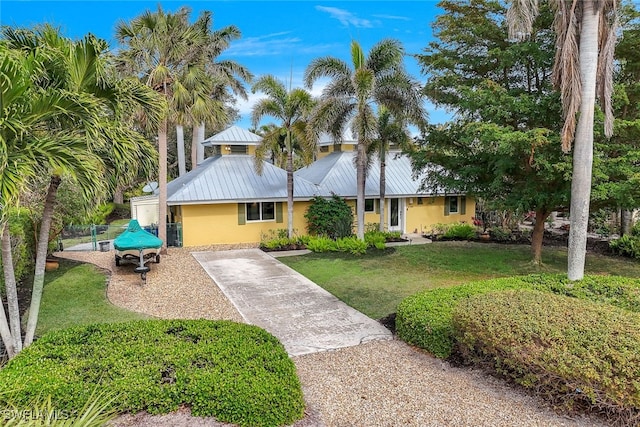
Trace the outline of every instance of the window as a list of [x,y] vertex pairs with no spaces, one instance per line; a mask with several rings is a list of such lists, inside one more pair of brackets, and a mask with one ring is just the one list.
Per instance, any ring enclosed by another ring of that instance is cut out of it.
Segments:
[[454,196],[452,197],[448,197],[448,201],[449,213],[458,213],[458,197]]
[[253,203],[246,203],[246,221],[270,221],[275,219],[275,202],[255,202]]
[[323,153],[328,153],[329,151],[329,146],[325,145],[326,146],[321,146],[320,148],[320,152]]
[[365,212],[370,213],[375,212],[375,199],[365,199]]
[[233,154],[247,154],[248,152],[248,147],[245,145],[231,145],[230,148],[230,153]]

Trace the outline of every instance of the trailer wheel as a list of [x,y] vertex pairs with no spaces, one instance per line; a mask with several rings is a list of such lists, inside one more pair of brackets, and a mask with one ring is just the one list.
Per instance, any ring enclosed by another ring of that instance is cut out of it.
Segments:
[[116,256],[115,258],[115,262],[116,266],[120,266],[120,258]]

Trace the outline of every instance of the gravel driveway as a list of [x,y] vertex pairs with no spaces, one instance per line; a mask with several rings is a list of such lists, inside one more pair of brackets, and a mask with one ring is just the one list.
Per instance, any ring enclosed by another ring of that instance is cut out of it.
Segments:
[[[306,418],[296,423],[296,427],[319,426],[590,426],[605,425],[596,420],[584,417],[569,418],[557,415],[540,400],[508,386],[502,382],[476,370],[454,367],[398,340],[373,342],[338,350],[294,357],[307,404]],[[193,257],[191,251],[216,250],[221,248],[200,247],[196,248],[170,248],[159,264],[152,264],[144,287],[138,274],[133,273],[133,265],[115,267],[114,252],[60,252],[58,256],[92,263],[111,272],[107,294],[110,301],[118,306],[162,318],[196,318],[242,320],[239,314]],[[171,414],[155,417],[144,413],[120,416],[113,426],[160,427],[197,426],[206,427],[229,426],[211,419],[191,417],[187,408]]]

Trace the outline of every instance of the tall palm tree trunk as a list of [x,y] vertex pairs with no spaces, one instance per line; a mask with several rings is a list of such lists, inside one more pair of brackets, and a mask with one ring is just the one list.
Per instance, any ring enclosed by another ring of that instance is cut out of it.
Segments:
[[379,203],[380,217],[379,231],[384,233],[385,229],[385,206],[386,184],[386,151],[383,146],[380,150],[380,199]]
[[598,33],[599,11],[595,8],[594,1],[584,1],[583,8],[582,27],[580,37],[580,52],[581,98],[580,115],[576,131],[574,146],[570,212],[570,227],[568,251],[568,280],[581,280],[584,276],[588,220],[592,173],[593,153],[593,144],[594,108],[596,97],[596,79],[598,55]]
[[191,158],[191,170],[195,170],[197,167],[197,152],[199,143],[198,136],[198,131],[197,131],[199,126],[194,125],[192,129],[191,154],[190,152]]
[[46,259],[48,248],[49,238],[49,234],[53,217],[56,198],[58,190],[61,180],[60,176],[55,175],[51,177],[45,200],[36,251],[36,257],[34,277],[31,300],[24,344],[25,349],[33,342],[38,319],[41,299],[43,291]]
[[[17,297],[13,303],[9,296],[9,287],[13,286],[15,291],[15,279],[11,249],[10,238],[8,223],[6,222],[2,225],[2,261],[5,283],[5,288],[7,292],[7,301],[10,313],[14,303],[17,307]],[[21,333],[19,327],[19,318],[18,321],[18,329],[13,331],[17,333],[17,342],[9,326],[3,304],[0,298],[0,334],[9,358],[13,357],[19,352],[18,348],[21,347]],[[13,330],[13,318],[10,314],[10,320]]]
[[357,213],[357,238],[364,241],[364,229],[365,195],[366,173],[366,160],[365,143],[358,143],[357,148],[357,163],[356,167],[357,177],[357,205],[356,209]]
[[196,148],[196,154],[197,156],[196,161],[197,159],[196,164],[201,164],[204,160],[204,147],[202,144],[205,138],[205,123],[203,122],[197,127],[198,141]]
[[294,186],[293,163],[293,154],[291,150],[287,154],[287,164],[286,168],[287,172],[287,205],[288,235],[289,239],[293,237],[293,230],[294,196]]
[[[19,305],[17,291],[17,285],[13,265],[13,261],[10,240],[10,235],[8,223],[5,223],[2,239],[3,260],[6,259],[6,263],[3,267],[8,309],[11,334],[14,341],[14,347],[16,354],[20,352],[22,348],[22,340]],[[4,269],[5,265],[8,268]]]
[[186,172],[185,148],[184,141],[184,127],[181,125],[176,125],[176,145],[178,161],[179,176],[183,176]]
[[166,119],[159,125],[158,136],[159,166],[159,208],[158,231],[158,236],[162,241],[162,245],[161,252],[165,254],[167,245],[166,241],[167,235],[167,123]]

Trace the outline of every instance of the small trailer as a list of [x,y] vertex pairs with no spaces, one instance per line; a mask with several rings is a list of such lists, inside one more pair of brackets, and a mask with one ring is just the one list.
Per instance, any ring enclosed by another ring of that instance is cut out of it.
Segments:
[[134,271],[141,274],[142,281],[146,281],[146,274],[151,270],[146,264],[151,261],[158,263],[160,262],[160,252],[162,245],[162,240],[142,228],[136,219],[131,219],[127,229],[114,240],[115,256],[115,263],[117,267],[125,263],[138,264]]

